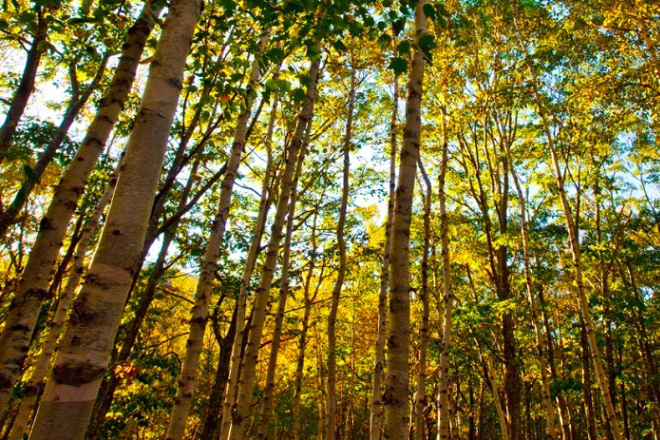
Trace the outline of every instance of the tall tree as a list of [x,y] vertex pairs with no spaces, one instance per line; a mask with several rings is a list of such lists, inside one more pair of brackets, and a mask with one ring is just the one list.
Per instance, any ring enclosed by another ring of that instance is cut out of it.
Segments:
[[140,58],[147,39],[153,27],[160,9],[152,9],[151,3],[147,1],[139,18],[129,32],[115,76],[79,150],[58,185],[47,212],[40,224],[40,230],[12,301],[13,305],[7,319],[5,328],[0,338],[0,414],[5,412],[9,396],[24,362],[38,316],[41,305],[47,294],[48,286],[54,271],[54,266],[71,218],[75,211],[88,179],[109,137],[133,83]]
[[127,147],[125,162],[100,242],[84,284],[73,306],[69,324],[64,334],[62,344],[46,386],[30,437],[34,439],[43,438],[80,439],[84,437],[86,427],[108,360],[125,301],[133,276],[134,261],[139,258],[173,119],[180,92],[183,73],[193,34],[201,12],[201,2],[194,0],[176,0],[171,3],[167,19],[157,47],[139,112]]
[[393,214],[391,252],[389,326],[388,337],[388,365],[385,381],[384,403],[385,407],[384,432],[387,439],[405,440],[408,436],[409,417],[408,406],[409,378],[410,295],[410,263],[409,246],[412,205],[417,162],[419,158],[421,137],[421,117],[422,87],[426,54],[422,48],[427,29],[423,0],[416,5],[414,12],[415,24],[415,42],[418,48],[413,52],[407,87],[406,116]]

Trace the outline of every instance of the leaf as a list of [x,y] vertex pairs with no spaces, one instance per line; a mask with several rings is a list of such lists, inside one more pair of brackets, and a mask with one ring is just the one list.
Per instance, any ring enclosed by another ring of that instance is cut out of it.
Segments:
[[292,91],[292,97],[295,102],[299,104],[303,102],[304,102],[306,95],[305,91],[301,88],[297,88]]
[[403,41],[397,45],[397,48],[399,55],[409,54],[410,52],[411,47],[411,43],[408,41]]
[[23,187],[24,186],[21,186],[18,191],[12,203],[11,202],[11,207],[18,210],[22,207],[26,199],[26,193]]
[[404,29],[406,20],[404,19],[406,18],[399,18],[393,22],[392,27],[395,36],[398,36]]
[[418,44],[420,48],[424,53],[428,61],[432,60],[432,55],[431,51],[437,47],[434,36],[429,34],[426,34],[419,38]]
[[23,165],[23,169],[27,177],[32,183],[39,184],[41,183],[41,179],[38,173],[32,168],[28,165]]
[[348,50],[347,46],[339,39],[332,43],[333,47],[339,52],[341,53],[345,53],[349,51]]
[[432,20],[435,20],[437,16],[435,9],[432,5],[427,3],[428,4],[424,4],[423,9],[423,11],[426,17]]
[[407,72],[408,70],[408,61],[403,58],[399,57],[395,57],[397,58],[392,59],[388,67],[394,71],[395,75],[399,76],[400,75]]
[[380,48],[383,49],[389,47],[391,43],[391,38],[389,35],[385,34],[381,34],[377,41]]

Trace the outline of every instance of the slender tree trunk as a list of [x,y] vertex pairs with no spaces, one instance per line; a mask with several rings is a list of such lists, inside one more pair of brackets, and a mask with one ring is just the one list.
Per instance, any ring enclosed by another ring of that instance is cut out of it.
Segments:
[[[385,405],[385,439],[404,440],[408,438],[409,426],[408,397],[409,387],[409,359],[410,309],[410,266],[409,245],[412,204],[417,162],[419,158],[421,121],[422,86],[425,60],[423,51],[418,48],[414,53],[411,64],[406,105],[406,118],[393,217],[390,282],[390,324],[388,340],[388,366],[385,383],[385,391],[383,400]],[[425,2],[421,0],[415,8],[415,42],[426,33],[426,19],[423,9]]]
[[500,388],[496,379],[492,361],[488,352],[485,356],[481,353],[481,347],[480,352],[481,362],[483,366],[486,382],[490,385],[498,418],[500,428],[501,438],[503,440],[516,440],[509,436],[509,427],[510,425],[507,419],[507,416],[500,392]]
[[339,250],[339,267],[332,294],[331,307],[329,312],[327,333],[328,339],[328,376],[326,440],[333,440],[337,438],[336,429],[336,407],[337,403],[336,388],[336,321],[340,298],[346,272],[347,259],[344,232],[347,210],[349,190],[350,156],[352,137],[353,116],[355,104],[355,95],[357,85],[355,67],[351,67],[351,73],[347,120],[343,151],[342,197],[337,228],[337,239]]
[[32,414],[37,406],[40,385],[47,374],[49,365],[54,353],[56,345],[62,331],[69,308],[69,304],[74,296],[77,287],[85,271],[85,258],[95,230],[107,205],[111,200],[117,181],[118,166],[110,179],[102,196],[97,203],[93,214],[86,222],[81,235],[73,261],[73,266],[65,287],[59,298],[57,308],[51,323],[50,330],[35,364],[31,377],[25,390],[23,398],[9,436],[9,440],[21,440],[31,419]]
[[267,249],[262,276],[255,294],[255,301],[253,310],[254,316],[251,322],[248,337],[248,342],[241,367],[239,384],[236,401],[236,407],[232,414],[232,424],[228,438],[232,440],[242,440],[245,427],[244,422],[247,417],[255,378],[255,371],[265,319],[265,314],[273,279],[286,214],[292,189],[294,174],[297,160],[303,160],[304,155],[303,140],[305,132],[312,119],[320,66],[320,57],[312,61],[309,73],[310,80],[303,108],[300,114],[295,133],[286,151],[286,161],[281,183],[281,189],[278,199],[275,216]]
[[426,394],[427,360],[426,362],[429,336],[429,300],[430,293],[429,288],[428,273],[430,246],[431,224],[432,185],[427,173],[420,158],[418,163],[422,177],[426,187],[426,193],[422,190],[424,213],[423,212],[424,232],[421,271],[421,289],[419,293],[419,298],[422,302],[422,316],[420,328],[419,357],[419,368],[417,376],[417,382],[414,400],[413,415],[414,436],[415,440],[422,440],[430,438],[430,434],[425,436],[425,419],[424,410],[427,403]]
[[[253,90],[259,81],[260,71],[256,55],[252,65],[252,73],[246,94],[246,100],[245,111],[239,116],[231,151],[222,185],[216,214],[211,226],[211,231],[202,263],[195,296],[195,302],[192,312],[189,335],[186,345],[186,354],[183,361],[173,408],[170,415],[169,427],[166,436],[167,440],[179,440],[183,438],[194,391],[194,385],[201,353],[208,315],[208,310],[212,285],[218,265],[218,259],[230,210],[234,183],[238,174],[238,170],[245,146],[245,135],[250,117],[253,100]],[[259,41],[262,49],[268,40],[269,32]]]
[[581,321],[580,332],[581,352],[582,370],[583,392],[583,396],[585,407],[585,415],[587,426],[588,440],[596,440],[596,425],[594,404],[593,402],[591,386],[591,374],[589,360],[589,348],[586,328],[583,321]]
[[266,377],[266,385],[260,413],[258,432],[257,438],[262,439],[268,439],[268,419],[272,406],[272,402],[275,385],[275,377],[278,355],[281,341],[282,329],[287,298],[289,294],[289,275],[291,246],[294,224],[297,196],[297,190],[299,178],[302,173],[302,161],[298,161],[292,188],[291,198],[288,209],[286,233],[284,245],[284,253],[282,263],[282,269],[280,295],[275,320],[269,360]]
[[[65,138],[72,124],[91,96],[100,86],[110,54],[106,53],[101,62],[94,77],[82,94],[78,93],[72,97],[68,105],[63,118],[56,132],[40,156],[33,169],[35,175],[41,178],[47,167],[52,161]],[[0,237],[4,237],[8,229],[12,224],[16,223],[18,215],[23,208],[34,187],[39,182],[33,177],[24,180],[10,205],[4,212],[0,213]],[[71,83],[77,82],[77,76],[75,65],[72,65],[70,69]]]
[[218,341],[220,350],[216,370],[216,374],[213,389],[209,398],[208,409],[204,421],[203,428],[198,440],[215,440],[221,422],[223,397],[229,373],[232,345],[235,338],[237,317],[237,305],[236,305],[228,331],[224,337],[220,337],[219,329],[216,329],[217,325],[217,316],[214,320],[214,332]]
[[448,234],[448,221],[446,209],[446,194],[445,179],[448,162],[448,149],[447,136],[445,135],[443,140],[442,153],[442,160],[439,179],[439,192],[441,235],[441,251],[443,270],[443,297],[445,306],[444,313],[444,322],[440,358],[440,371],[438,397],[438,440],[445,440],[450,438],[450,418],[448,397],[449,393],[449,350],[451,341],[452,323],[453,298],[451,281],[449,243]]
[[48,36],[49,23],[45,16],[45,12],[43,7],[37,4],[36,8],[37,16],[37,22],[36,33],[33,35],[32,42],[28,51],[24,70],[20,82],[12,99],[4,122],[0,130],[0,163],[4,160],[7,150],[11,147],[14,136],[17,130],[18,125],[27,105],[29,99],[33,91],[39,65],[45,48],[43,44],[46,40]]
[[173,0],[157,47],[139,112],[127,146],[125,163],[99,245],[84,284],[73,307],[72,314],[40,405],[30,438],[35,439],[82,439],[105,371],[106,372],[116,333],[133,276],[135,262],[140,256],[170,131],[182,85],[182,78],[194,31],[200,16],[201,4],[200,0]]
[[[320,200],[317,203],[312,225],[310,242],[311,252],[309,259],[309,267],[305,279],[303,290],[304,311],[298,343],[298,353],[295,372],[292,411],[292,428],[294,440],[299,440],[301,432],[301,422],[300,418],[302,383],[303,379],[308,331],[312,305],[318,292],[319,282],[313,296],[310,297],[310,292],[312,277],[316,268],[317,228],[317,224]],[[322,416],[323,410],[323,399],[319,399],[320,419],[325,420]],[[323,382],[318,390],[322,393],[325,388]],[[323,267],[318,280],[322,279]],[[319,359],[318,365],[323,366],[323,362]],[[323,430],[319,430],[319,436],[323,434]],[[318,377],[322,380],[323,376],[321,373]]]
[[232,346],[231,363],[223,407],[219,438],[222,440],[227,438],[231,425],[231,415],[236,403],[236,398],[243,348],[243,341],[246,340],[245,321],[248,290],[256,261],[261,249],[261,240],[263,236],[268,211],[272,200],[276,185],[272,185],[273,190],[269,190],[273,176],[272,140],[277,113],[278,99],[276,99],[272,108],[266,136],[266,145],[268,160],[263,181],[259,209],[243,271],[237,302],[237,324],[235,338]]
[[396,177],[397,127],[398,107],[399,97],[398,76],[394,76],[393,85],[393,104],[390,123],[390,163],[388,204],[385,228],[385,240],[383,248],[383,259],[381,267],[381,272],[378,309],[378,321],[373,380],[370,413],[370,423],[369,440],[379,440],[381,433],[382,378],[384,369],[387,314],[387,298],[389,275],[392,221],[394,204]]
[[56,189],[47,212],[40,224],[40,230],[23,273],[16,293],[12,302],[13,306],[7,318],[4,331],[0,337],[0,415],[5,411],[10,392],[22,367],[36,322],[41,304],[45,297],[59,251],[69,223],[77,207],[77,203],[83,191],[88,178],[107,140],[132,85],[139,60],[147,38],[153,28],[155,11],[146,3],[140,17],[129,33],[115,77],[106,94],[80,148]]

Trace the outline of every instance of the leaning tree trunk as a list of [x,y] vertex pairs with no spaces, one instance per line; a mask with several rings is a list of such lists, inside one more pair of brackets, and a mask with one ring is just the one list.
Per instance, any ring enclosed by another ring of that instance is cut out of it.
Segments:
[[[410,292],[410,260],[409,251],[413,193],[420,147],[422,85],[424,73],[425,56],[421,48],[417,48],[413,55],[408,83],[408,94],[406,104],[406,120],[400,157],[399,173],[393,217],[390,282],[390,324],[388,340],[388,367],[386,376],[384,397],[385,411],[384,429],[386,439],[406,440],[408,436],[409,415],[408,410],[409,376]],[[415,8],[415,42],[426,33],[426,19],[423,9],[425,2],[421,0]]]
[[127,146],[125,162],[100,242],[84,284],[73,307],[72,312],[31,433],[30,439],[82,439],[102,378],[105,374],[126,299],[133,277],[134,262],[141,257],[141,252],[173,120],[182,85],[182,78],[194,31],[201,12],[201,0],[173,0],[157,47],[139,112]]
[[382,378],[384,366],[387,313],[387,296],[389,276],[392,219],[394,206],[394,198],[396,178],[396,156],[397,134],[396,130],[397,124],[399,95],[398,76],[395,75],[393,83],[393,104],[390,122],[390,162],[389,185],[387,217],[385,227],[385,241],[383,247],[383,259],[381,267],[381,274],[378,307],[378,321],[373,375],[370,414],[369,440],[379,440],[381,433]]
[[28,51],[25,65],[23,73],[17,89],[12,99],[4,122],[0,130],[0,163],[4,160],[6,152],[12,145],[13,138],[17,130],[18,125],[27,105],[29,98],[34,90],[34,86],[41,58],[46,48],[44,45],[48,36],[48,31],[49,23],[46,17],[42,6],[37,6],[37,21],[36,32],[33,36],[32,42]]
[[248,335],[248,342],[241,366],[240,377],[236,400],[235,410],[232,414],[232,422],[229,434],[229,440],[242,440],[245,426],[243,422],[246,418],[251,398],[259,349],[265,321],[266,310],[273,279],[283,228],[293,184],[295,168],[298,160],[303,160],[304,153],[303,142],[304,135],[312,119],[320,67],[320,58],[316,58],[311,64],[309,72],[310,81],[302,110],[300,114],[294,135],[286,151],[286,160],[281,182],[281,188],[276,208],[275,216],[267,249],[260,283],[255,293],[255,301],[253,309],[253,316]]
[[232,349],[229,374],[227,381],[224,404],[223,404],[219,439],[226,439],[231,425],[231,414],[235,405],[236,394],[240,370],[243,342],[245,338],[245,321],[247,302],[247,294],[256,261],[261,249],[261,244],[268,212],[272,201],[275,184],[271,185],[271,180],[274,180],[273,174],[272,141],[277,113],[277,99],[271,111],[266,137],[266,146],[268,157],[268,161],[263,180],[259,209],[246,259],[244,265],[237,301],[237,316],[236,329]]
[[[195,296],[195,303],[191,314],[189,335],[186,345],[186,353],[183,361],[173,408],[170,415],[169,427],[166,436],[166,440],[179,440],[184,437],[186,422],[192,402],[195,380],[205,334],[211,290],[218,265],[219,256],[230,211],[234,185],[245,146],[245,135],[250,118],[253,99],[253,91],[257,86],[260,76],[260,70],[256,54],[252,64],[252,73],[246,92],[245,110],[238,118],[234,139],[220,193],[217,211],[211,226],[211,231],[202,263]],[[260,42],[261,48],[265,45],[269,37],[268,32]]]
[[113,195],[117,180],[117,176],[121,162],[121,158],[116,170],[110,178],[103,194],[96,204],[93,214],[86,222],[73,259],[73,265],[66,285],[58,300],[57,308],[52,320],[47,338],[42,347],[41,352],[35,363],[32,375],[25,390],[23,399],[9,435],[9,440],[21,440],[29,423],[38,401],[40,385],[46,375],[65,321],[69,309],[69,305],[74,295],[77,287],[85,271],[85,258],[96,228],[106,207]]
[[[274,328],[266,376],[265,389],[260,412],[258,431],[257,439],[268,439],[269,414],[271,410],[274,390],[275,386],[275,376],[280,345],[286,304],[289,293],[289,277],[291,245],[294,227],[295,212],[297,199],[297,188],[299,179],[302,172],[302,161],[298,161],[297,168],[295,174],[291,197],[287,217],[287,223],[284,247],[284,253],[282,261],[282,273],[280,281],[280,294],[277,311],[275,317]],[[272,160],[272,155],[269,154],[269,160]]]
[[88,178],[116,122],[134,80],[137,67],[147,38],[153,28],[156,13],[146,2],[140,17],[130,31],[114,78],[106,94],[79,150],[58,185],[47,212],[41,222],[39,231],[12,302],[12,309],[6,320],[5,328],[0,338],[0,414],[4,413],[12,389],[22,368],[42,303],[47,294],[49,283],[57,257],[71,218],[74,214]]
[[[38,159],[32,170],[34,175],[25,179],[19,188],[12,202],[6,210],[0,213],[0,238],[4,238],[8,228],[17,222],[17,218],[28,199],[35,185],[39,183],[41,178],[65,139],[69,130],[77,117],[92,95],[99,87],[104,76],[107,63],[110,57],[110,53],[105,53],[92,80],[82,93],[76,92],[69,102],[63,118],[55,133]],[[77,74],[74,63],[70,69],[70,83],[77,83]]]
[[342,195],[337,230],[337,239],[339,251],[339,267],[332,293],[331,307],[329,312],[327,334],[328,338],[327,381],[327,411],[326,440],[332,440],[336,439],[336,355],[336,322],[341,292],[345,278],[347,261],[344,231],[347,211],[349,188],[350,152],[352,137],[352,130],[356,88],[356,75],[355,68],[351,66],[351,73],[347,120],[343,151]]

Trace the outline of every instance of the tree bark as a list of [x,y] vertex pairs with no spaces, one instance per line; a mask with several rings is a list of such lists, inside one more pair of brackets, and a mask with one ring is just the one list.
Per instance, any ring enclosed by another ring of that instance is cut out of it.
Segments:
[[153,28],[155,11],[146,3],[140,17],[130,31],[115,77],[106,94],[80,148],[56,189],[46,214],[41,222],[39,231],[12,302],[11,311],[7,318],[4,331],[0,337],[0,414],[5,411],[10,392],[16,381],[25,359],[37,319],[40,307],[45,298],[56,260],[70,221],[77,207],[77,203],[83,191],[88,178],[118,118],[119,113],[134,81],[136,69],[147,38]]
[[[425,55],[421,49],[417,48],[413,55],[408,83],[408,94],[406,102],[406,120],[400,157],[399,173],[393,217],[390,282],[390,324],[388,340],[388,367],[386,375],[384,396],[385,412],[384,426],[386,439],[404,440],[408,438],[409,426],[408,398],[409,386],[409,359],[410,309],[410,258],[409,254],[412,205],[417,163],[420,147],[422,85],[424,74]],[[426,19],[423,9],[425,2],[421,0],[415,8],[415,42],[426,34]]]
[[425,417],[424,412],[427,402],[426,396],[427,358],[427,352],[429,337],[429,306],[430,296],[428,275],[429,271],[429,262],[431,226],[432,184],[420,158],[418,164],[427,191],[421,190],[424,208],[423,215],[424,232],[421,267],[421,289],[419,293],[419,299],[422,303],[422,314],[420,326],[419,355],[417,381],[413,407],[413,430],[415,440],[422,440],[430,438],[430,434],[425,434]]
[[445,133],[442,149],[442,160],[439,179],[439,192],[441,235],[441,251],[443,270],[443,297],[445,306],[444,311],[444,321],[440,357],[440,365],[438,397],[438,440],[445,440],[450,438],[449,387],[449,350],[451,342],[453,299],[450,266],[451,257],[449,252],[448,221],[446,209],[446,194],[445,179],[448,162],[448,140]]
[[47,373],[59,338],[64,325],[71,301],[75,295],[75,291],[85,271],[85,260],[89,245],[103,213],[111,199],[117,182],[117,175],[121,162],[121,158],[116,170],[110,178],[103,194],[96,204],[93,214],[86,222],[73,259],[73,265],[66,285],[58,300],[57,308],[52,320],[47,338],[42,347],[41,352],[35,363],[34,368],[9,436],[9,440],[21,440],[31,419],[33,413],[37,406],[41,384]]
[[101,380],[108,366],[109,357],[133,275],[136,260],[140,257],[171,126],[182,86],[182,78],[194,31],[201,12],[201,0],[173,0],[158,44],[141,104],[127,147],[125,162],[100,242],[84,284],[73,307],[70,320],[48,381],[31,434],[30,439],[79,439],[83,438]]

